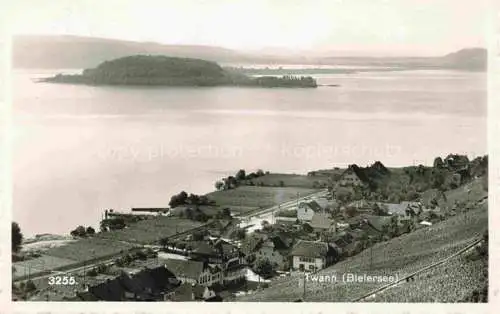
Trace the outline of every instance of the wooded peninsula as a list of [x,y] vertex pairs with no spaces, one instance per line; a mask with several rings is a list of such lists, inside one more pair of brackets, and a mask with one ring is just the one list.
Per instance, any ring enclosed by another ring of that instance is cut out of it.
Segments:
[[309,76],[294,76],[288,75],[280,77],[272,76],[253,77],[223,68],[214,62],[199,59],[144,55],[134,55],[103,62],[95,68],[83,70],[82,74],[71,75],[61,74],[40,80],[42,82],[99,85],[137,85],[160,86],[236,86],[313,88],[317,87],[316,80]]

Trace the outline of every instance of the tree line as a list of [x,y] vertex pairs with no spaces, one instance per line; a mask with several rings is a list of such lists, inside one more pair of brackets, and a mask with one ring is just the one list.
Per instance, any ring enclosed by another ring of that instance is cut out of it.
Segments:
[[233,189],[237,187],[242,184],[245,180],[251,180],[269,174],[269,172],[265,172],[261,169],[259,169],[255,172],[251,172],[248,175],[244,169],[240,169],[234,176],[231,175],[215,182],[215,188],[217,191],[222,190],[226,190]]

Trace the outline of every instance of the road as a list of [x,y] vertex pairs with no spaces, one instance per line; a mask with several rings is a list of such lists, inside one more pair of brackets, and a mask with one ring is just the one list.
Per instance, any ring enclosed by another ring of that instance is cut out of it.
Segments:
[[274,222],[274,216],[277,212],[290,210],[297,209],[297,204],[303,201],[308,200],[312,200],[318,198],[325,197],[328,193],[327,189],[322,191],[305,196],[270,207],[257,212],[251,213],[247,215],[239,216],[235,217],[242,220],[239,225],[241,228],[245,228],[250,232],[260,229],[262,221],[266,220],[270,222]]

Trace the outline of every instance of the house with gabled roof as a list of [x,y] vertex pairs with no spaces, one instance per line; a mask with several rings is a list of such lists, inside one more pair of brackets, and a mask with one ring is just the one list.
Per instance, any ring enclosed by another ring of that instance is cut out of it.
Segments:
[[343,186],[361,186],[369,183],[369,180],[362,168],[354,164],[353,165],[349,165],[347,169],[342,173],[338,181],[338,185]]
[[318,234],[325,232],[336,232],[336,224],[334,220],[330,218],[328,214],[319,212],[318,212],[313,215],[313,216],[311,220],[308,224],[312,227],[313,231],[314,232]]
[[366,200],[362,199],[360,200],[355,200],[346,205],[347,208],[354,208],[359,211],[371,211],[373,208],[373,203]]
[[242,250],[250,260],[266,259],[279,267],[277,268],[283,269],[288,259],[288,254],[291,243],[285,237],[278,235],[267,235],[263,237],[256,237],[252,235],[245,239],[242,246]]
[[402,204],[400,205],[404,208],[406,216],[412,216],[412,217],[416,215],[417,216],[421,213],[423,212],[423,207],[421,203],[422,202],[408,201],[404,201],[400,203]]
[[315,271],[326,267],[334,263],[339,257],[338,252],[330,245],[324,242],[314,241],[299,240],[292,250],[290,254],[292,258],[292,267],[294,270],[305,271]]
[[165,296],[165,301],[189,302],[190,301],[207,300],[212,298],[216,295],[215,292],[206,286],[204,286],[197,284],[183,283],[172,292]]
[[83,297],[90,299],[95,298],[99,300],[110,301],[155,301],[162,300],[165,293],[177,287],[179,283],[172,272],[171,272],[163,266],[151,269],[146,269],[131,277],[125,273],[113,279],[109,279],[96,285],[89,286],[86,294],[82,294],[79,298]]
[[223,274],[222,270],[219,266],[200,261],[191,260],[165,259],[165,267],[175,275],[177,279],[183,283],[198,284],[205,286],[211,286],[218,283],[222,285],[223,279]]
[[317,201],[311,200],[313,201],[299,203],[299,205],[297,211],[297,219],[300,221],[311,221],[312,217],[313,217],[314,213],[323,212],[325,209],[319,205]]

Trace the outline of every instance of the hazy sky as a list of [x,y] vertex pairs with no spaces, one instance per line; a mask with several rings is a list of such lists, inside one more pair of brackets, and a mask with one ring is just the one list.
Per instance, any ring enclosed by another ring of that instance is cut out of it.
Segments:
[[179,0],[175,1],[165,0],[158,1],[146,0],[133,1],[123,0],[49,0],[16,0],[11,4],[12,32],[26,34],[68,34],[145,41],[153,41],[170,44],[191,44],[214,45],[243,50],[257,50],[265,48],[324,51],[329,50],[360,51],[417,55],[441,54],[466,47],[486,45],[484,38],[486,28],[488,0],[284,0]]

